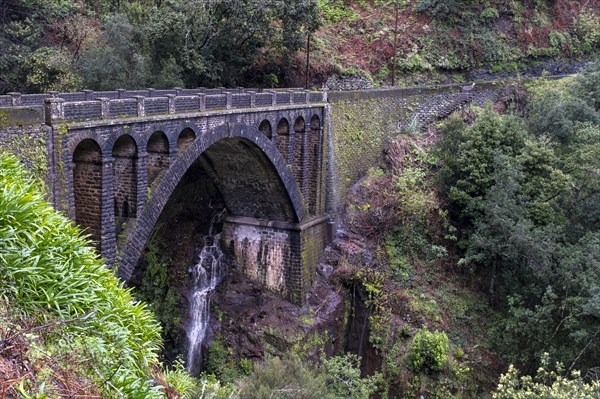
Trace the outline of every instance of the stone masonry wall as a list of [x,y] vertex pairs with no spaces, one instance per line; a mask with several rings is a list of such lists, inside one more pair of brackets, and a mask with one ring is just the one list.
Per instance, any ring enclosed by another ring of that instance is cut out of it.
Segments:
[[223,227],[222,238],[228,253],[236,259],[237,265],[246,276],[252,280],[260,283],[270,290],[287,297],[291,296],[286,279],[290,277],[291,249],[291,236],[293,232],[288,229],[265,225],[260,225],[259,220],[249,220],[245,223],[239,221],[226,221]]
[[295,300],[301,302],[307,289],[312,283],[316,271],[316,267],[322,254],[326,244],[330,243],[329,236],[329,217],[324,218],[319,218],[304,224],[299,238],[300,245],[301,265],[301,289],[297,292],[302,295]]
[[43,116],[41,109],[26,107],[14,107],[10,108],[0,108],[0,151],[17,156],[35,179],[39,182],[41,186],[45,184],[48,188],[48,169],[51,165],[48,154],[49,148],[48,144],[51,131],[48,127],[42,124]]
[[249,279],[261,283],[268,289],[278,293],[295,303],[301,304],[307,289],[311,286],[318,260],[325,246],[328,242],[328,225],[329,217],[317,218],[305,223],[298,225],[240,217],[229,217],[224,224],[221,239],[226,252],[235,259],[239,268]]
[[457,108],[469,103],[482,106],[487,102],[496,100],[508,83],[489,83],[465,87],[454,85],[420,89],[394,89],[348,92],[329,92],[328,97],[330,104],[330,123],[333,139],[333,155],[336,175],[332,177],[336,193],[335,203],[338,208],[343,205],[351,186],[367,173],[369,168],[380,163],[382,150],[386,144],[399,134],[408,132],[417,133],[422,127],[435,122],[439,118],[447,116]]

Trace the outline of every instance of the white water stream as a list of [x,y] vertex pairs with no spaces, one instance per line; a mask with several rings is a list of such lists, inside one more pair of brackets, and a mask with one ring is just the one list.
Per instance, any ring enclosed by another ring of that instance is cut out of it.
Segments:
[[187,360],[186,358],[187,369],[190,373],[194,373],[197,368],[196,364],[201,357],[201,346],[206,334],[206,330],[210,319],[210,295],[221,281],[225,271],[225,266],[222,261],[223,259],[223,253],[220,247],[220,232],[216,232],[216,228],[220,223],[225,210],[213,215],[210,225],[208,234],[204,238],[204,244],[197,256],[198,260],[191,270],[192,280],[190,298],[190,323],[187,329],[188,347]]

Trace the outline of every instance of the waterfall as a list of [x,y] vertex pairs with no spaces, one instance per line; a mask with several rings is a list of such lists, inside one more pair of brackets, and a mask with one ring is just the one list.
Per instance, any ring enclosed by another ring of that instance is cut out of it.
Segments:
[[210,295],[222,279],[225,269],[223,262],[223,253],[220,247],[220,233],[219,228],[225,209],[212,216],[208,233],[204,238],[203,246],[197,253],[197,262],[191,269],[192,282],[190,296],[190,321],[187,331],[188,345],[187,362],[187,370],[191,373],[196,371],[196,364],[200,358],[201,346],[205,336],[210,317]]

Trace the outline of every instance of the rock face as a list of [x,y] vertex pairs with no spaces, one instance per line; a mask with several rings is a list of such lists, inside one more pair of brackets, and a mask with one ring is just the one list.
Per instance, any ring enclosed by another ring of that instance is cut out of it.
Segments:
[[204,344],[208,346],[217,335],[230,347],[238,360],[245,358],[253,360],[261,359],[268,354],[281,354],[296,344],[305,347],[308,353],[323,348],[326,354],[331,355],[340,349],[343,341],[345,305],[343,296],[321,275],[315,277],[315,282],[309,292],[306,302],[303,306],[297,306],[266,290],[258,284],[246,278],[241,271],[233,269],[218,290],[212,301],[213,318]]

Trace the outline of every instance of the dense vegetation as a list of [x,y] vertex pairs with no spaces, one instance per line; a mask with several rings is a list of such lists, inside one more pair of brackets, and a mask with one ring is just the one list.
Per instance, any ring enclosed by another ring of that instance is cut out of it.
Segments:
[[167,0],[94,1],[85,0],[6,0],[0,4],[0,93],[23,92],[65,91],[86,88],[97,90],[144,87],[253,86],[304,86],[306,74],[306,47],[310,49],[310,85],[320,86],[330,74],[363,76],[384,85],[392,83],[392,71],[396,71],[397,83],[448,80],[442,73],[452,73],[454,81],[462,81],[468,69],[487,67],[491,72],[520,70],[537,63],[543,66],[546,59],[573,59],[594,56],[600,44],[600,5],[595,1],[556,2],[548,0],[304,0],[223,1]]
[[535,370],[543,353],[547,352],[553,362],[560,361],[570,370],[577,368],[585,371],[598,366],[600,321],[599,293],[600,269],[599,247],[600,243],[600,112],[599,103],[600,66],[596,65],[558,89],[551,84],[535,84],[530,88],[531,100],[521,109],[501,116],[490,109],[479,112],[473,125],[468,126],[457,117],[446,125],[444,138],[441,143],[440,157],[444,164],[442,172],[444,188],[451,202],[451,209],[461,231],[460,244],[465,250],[460,265],[487,277],[489,303],[502,311],[502,316],[495,325],[492,333],[500,353],[521,368],[531,372]]
[[[515,365],[502,380],[494,398],[553,397],[598,396],[598,359],[600,355],[600,314],[598,308],[600,201],[600,64],[593,64],[577,77],[554,81],[539,80],[520,87],[494,107],[465,109],[428,133],[408,132],[388,147],[385,169],[372,170],[351,195],[348,210],[349,228],[370,240],[378,262],[366,269],[360,262],[347,261],[346,279],[360,284],[372,313],[370,342],[382,355],[383,390],[393,397],[416,393],[434,397],[482,397],[493,388],[493,375],[509,364]],[[518,378],[516,368],[528,375],[539,373],[537,378]]]
[[469,74],[475,69],[481,69],[489,74],[524,71],[535,66],[540,74],[549,59],[571,60],[595,55],[600,44],[600,5],[597,1],[503,0],[386,0],[367,1],[319,0],[325,24],[316,34],[318,43],[315,56],[315,68],[320,71],[335,70],[352,74],[359,73],[388,85],[392,80],[391,73],[396,70],[396,83],[408,85],[430,81],[462,81],[466,79],[479,78],[480,74]]
[[249,0],[231,1],[209,1],[176,0],[140,1],[10,0],[0,3],[0,46],[3,50],[0,56],[0,91],[43,92],[49,90],[72,90],[84,87],[99,90],[120,87],[152,87],[242,85],[277,85],[290,66],[294,52],[306,43],[306,32],[313,31],[318,25],[319,18],[315,2],[311,0],[290,2],[275,0],[257,2]]

